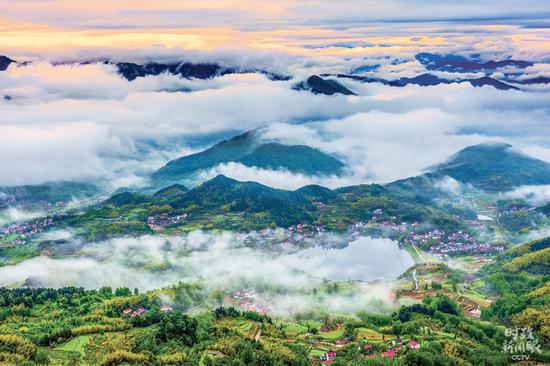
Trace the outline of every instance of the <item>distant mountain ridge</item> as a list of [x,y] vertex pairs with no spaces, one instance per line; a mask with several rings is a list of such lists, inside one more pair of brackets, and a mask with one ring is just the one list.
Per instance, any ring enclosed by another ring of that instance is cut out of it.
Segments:
[[519,68],[525,68],[534,64],[527,61],[509,59],[496,61],[490,60],[485,62],[475,59],[470,59],[460,55],[450,54],[441,54],[424,52],[416,55],[414,58],[429,70],[445,71],[450,72],[474,72],[488,70],[492,70],[503,67],[512,66]]
[[[429,73],[425,73],[414,77],[404,77],[394,80],[388,80],[381,78],[369,76],[352,75],[344,74],[336,74],[335,77],[350,79],[365,83],[379,83],[390,86],[397,87],[404,87],[411,84],[423,86],[434,86],[442,84],[455,84],[468,83],[474,87],[491,86],[499,90],[521,90],[517,87],[490,77],[483,77],[471,79],[463,79],[459,78],[451,79],[446,79]],[[330,74],[322,74],[328,76]]]
[[152,62],[141,64],[126,62],[120,62],[113,64],[117,67],[119,74],[129,81],[132,81],[139,77],[143,77],[149,75],[158,75],[163,73],[167,73],[186,78],[208,79],[229,74],[248,73],[253,73],[258,72],[263,74],[272,80],[288,80],[290,77],[259,69],[244,69],[233,67],[225,67],[215,63],[194,63],[183,61],[182,62],[164,63]]
[[188,178],[192,175],[206,169],[212,168],[220,164],[232,162],[240,163],[249,167],[257,167],[267,169],[285,169],[291,172],[309,175],[337,175],[342,173],[344,165],[340,160],[316,149],[303,145],[286,145],[276,142],[262,141],[260,134],[256,129],[223,141],[203,151],[173,160],[153,173],[152,177],[155,181],[170,180],[179,180]]
[[[376,71],[380,65],[365,65],[352,69],[350,74],[336,74],[326,73],[319,75],[311,75],[308,79],[293,85],[294,90],[308,90],[315,94],[332,95],[338,94],[347,95],[357,95],[353,91],[343,85],[336,80],[323,78],[327,76],[335,76],[339,78],[346,78],[367,83],[381,83],[386,85],[400,87],[412,84],[426,86],[432,86],[441,84],[468,83],[475,87],[490,86],[500,90],[516,90],[521,86],[537,85],[550,83],[550,79],[543,76],[538,76],[517,79],[518,73],[504,74],[504,78],[497,79],[489,76],[489,72],[502,67],[511,66],[523,69],[534,64],[531,62],[511,59],[485,62],[456,55],[443,55],[432,53],[419,53],[415,57],[429,71],[440,71],[461,73],[470,72],[486,72],[485,76],[477,78],[444,78],[428,73],[391,80],[375,76],[356,75],[365,72]],[[129,81],[133,81],[141,77],[166,73],[186,78],[208,79],[229,74],[250,73],[260,73],[266,76],[272,81],[291,80],[292,76],[273,72],[266,69],[234,66],[224,66],[215,62],[199,62],[181,61],[159,62],[154,61],[141,63],[133,62],[118,62],[105,59],[93,61],[57,63],[53,64],[80,64],[101,63],[115,65],[119,75]],[[18,62],[6,56],[0,55],[0,71],[6,70],[11,63]],[[183,87],[171,91],[189,91]],[[19,62],[24,65],[30,62]],[[11,98],[6,95],[6,101]]]
[[4,71],[7,70],[7,69],[11,63],[16,63],[16,61],[6,56],[0,55],[0,71]]
[[186,62],[167,64],[152,62],[144,64],[139,64],[127,62],[120,62],[115,64],[118,70],[119,74],[129,81],[132,81],[139,77],[143,77],[149,75],[158,75],[162,73],[168,73],[176,75],[186,78],[191,78],[208,79],[215,76],[219,76],[238,72],[234,69],[230,68],[223,68],[217,64],[209,63],[204,63],[194,64]]
[[[252,68],[226,67],[214,62],[203,62],[195,63],[187,61],[167,62],[148,62],[144,63],[124,62],[115,62],[108,59],[103,60],[76,62],[68,62],[54,63],[54,65],[63,64],[90,64],[95,63],[110,64],[115,66],[119,74],[128,81],[132,81],[140,77],[144,77],[150,75],[159,75],[165,73],[179,76],[183,78],[209,79],[215,77],[229,74],[248,73],[260,73],[265,75],[271,80],[291,80],[290,76],[278,74],[267,70]],[[11,63],[17,63],[16,61],[6,56],[0,55],[0,71],[6,70]]]
[[60,182],[48,182],[40,184],[31,185],[13,186],[0,187],[0,209],[12,205],[17,205],[32,201],[41,201],[51,203],[55,203],[59,201],[69,201],[74,198],[81,197],[79,198],[90,197],[99,192],[99,188],[93,184],[81,182],[58,181]]
[[308,90],[315,94],[333,95],[335,94],[352,95],[356,95],[356,94],[338,82],[334,80],[328,79],[324,79],[317,75],[312,75],[305,81],[299,83],[294,86],[293,89],[298,90]]

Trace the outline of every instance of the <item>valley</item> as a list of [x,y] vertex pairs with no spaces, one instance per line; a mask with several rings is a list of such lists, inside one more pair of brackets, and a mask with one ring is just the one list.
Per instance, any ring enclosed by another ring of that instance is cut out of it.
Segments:
[[[383,185],[360,185],[333,189],[312,185],[293,191],[276,189],[252,182],[240,182],[221,175],[189,189],[180,182],[159,190],[124,191],[73,209],[63,203],[25,202],[32,207],[48,208],[50,215],[7,224],[2,227],[0,282],[5,290],[2,330],[7,331],[21,310],[26,323],[12,338],[0,339],[2,345],[16,344],[28,348],[32,356],[4,354],[8,361],[41,356],[61,362],[141,362],[173,363],[190,362],[198,356],[203,363],[232,358],[260,357],[295,364],[325,363],[346,364],[371,359],[419,360],[450,357],[448,352],[436,357],[434,346],[469,345],[481,351],[475,354],[459,353],[453,356],[472,362],[505,363],[501,352],[488,351],[504,339],[503,328],[488,322],[500,321],[531,325],[545,338],[545,319],[533,320],[530,315],[544,310],[548,303],[532,302],[524,290],[508,289],[509,283],[529,283],[530,291],[545,291],[548,274],[547,239],[510,249],[550,223],[541,209],[527,202],[503,196],[508,181],[518,182],[514,176],[496,180],[492,169],[472,179],[461,171],[451,171],[444,164],[429,174]],[[158,343],[153,353],[144,354],[140,345],[160,339],[166,322],[180,322],[189,338]],[[38,314],[53,312],[67,295],[70,300],[64,311],[79,307],[71,322],[48,319],[49,333],[35,324]],[[478,155],[457,153],[462,165],[476,164],[495,152],[482,144]],[[459,196],[440,187],[449,177],[469,184]],[[518,296],[526,300],[513,312],[502,306]],[[498,154],[503,166],[526,156]],[[102,358],[96,350],[120,344]],[[501,260],[520,251],[521,256],[510,262]],[[530,171],[520,173],[524,184],[540,178],[524,178]],[[188,352],[165,353],[179,348],[182,341]],[[40,288],[54,288],[46,298]],[[532,253],[517,248],[537,246]],[[538,174],[542,165],[534,166],[530,172]],[[29,335],[37,346],[26,346]],[[174,286],[173,277],[183,281]]]

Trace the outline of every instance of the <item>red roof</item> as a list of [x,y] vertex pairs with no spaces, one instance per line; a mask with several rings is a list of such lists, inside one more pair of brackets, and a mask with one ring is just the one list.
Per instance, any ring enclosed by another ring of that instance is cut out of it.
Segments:
[[122,314],[127,314],[131,312],[132,310],[131,308],[127,308],[122,311],[124,313]]
[[131,314],[131,316],[132,318],[139,315],[147,310],[143,307],[142,307],[138,309]]
[[327,355],[328,357],[332,357],[336,356],[336,352],[332,351],[328,351],[330,352],[327,352]]
[[387,351],[382,353],[382,356],[385,357],[395,357],[396,355],[396,350],[392,348],[393,349],[391,349]]

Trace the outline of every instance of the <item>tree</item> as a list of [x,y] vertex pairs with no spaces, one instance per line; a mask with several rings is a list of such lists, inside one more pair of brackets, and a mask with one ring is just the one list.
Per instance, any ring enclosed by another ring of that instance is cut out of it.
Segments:
[[45,365],[49,364],[49,358],[47,352],[43,350],[38,350],[36,355],[35,358],[36,363],[41,365]]
[[451,299],[448,296],[440,295],[436,297],[435,304],[436,309],[442,312],[449,314],[455,315],[459,314],[459,309],[457,304]]
[[109,286],[104,286],[99,289],[99,292],[100,296],[107,298],[108,298],[112,297],[113,293],[112,288]]
[[187,346],[193,346],[197,341],[197,321],[182,313],[178,312],[172,312],[164,315],[159,323],[160,327],[157,333],[157,339],[165,342],[171,339],[173,339]]
[[123,288],[116,288],[114,295],[117,297],[124,297],[131,296],[132,294],[129,288],[125,287],[121,287]]
[[221,290],[217,289],[213,289],[210,294],[210,298],[214,301],[217,307],[219,307],[223,305],[223,294]]

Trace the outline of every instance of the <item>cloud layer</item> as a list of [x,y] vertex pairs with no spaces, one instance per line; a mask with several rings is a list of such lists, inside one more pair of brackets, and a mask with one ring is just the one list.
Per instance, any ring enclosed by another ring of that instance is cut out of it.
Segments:
[[[490,87],[476,88],[464,84],[429,87],[411,86],[401,88],[344,81],[358,96],[325,96],[291,89],[296,80],[272,81],[259,74],[228,75],[208,80],[188,80],[169,75],[150,76],[129,82],[117,75],[114,66],[99,64],[53,66],[48,63],[33,63],[28,65],[12,66],[0,75],[0,94],[11,98],[0,100],[0,166],[3,173],[0,177],[0,185],[34,184],[52,180],[77,180],[106,179],[118,186],[131,183],[145,184],[143,177],[170,159],[198,150],[197,141],[205,145],[249,129],[267,126],[265,137],[317,147],[342,159],[348,166],[347,174],[339,179],[297,176],[284,172],[262,171],[234,165],[216,167],[204,177],[220,172],[242,180],[254,179],[276,187],[295,188],[308,182],[334,187],[369,181],[384,182],[417,174],[424,168],[441,161],[464,146],[490,140],[506,140],[525,152],[550,161],[548,91],[500,91]],[[309,70],[301,65],[300,74],[307,75]]]
[[[218,288],[229,291],[245,287],[252,287],[275,290],[281,295],[271,300],[275,313],[286,315],[290,312],[305,311],[319,306],[338,311],[358,310],[374,299],[389,302],[391,286],[385,281],[393,280],[414,263],[409,254],[398,247],[397,243],[387,239],[360,238],[343,248],[334,249],[318,246],[322,243],[312,242],[310,249],[300,251],[294,247],[276,251],[252,249],[242,246],[242,238],[235,234],[209,234],[201,232],[194,232],[181,237],[147,236],[136,238],[122,238],[83,247],[80,258],[55,259],[43,256],[30,259],[16,265],[0,267],[0,286],[7,286],[26,282],[48,287],[79,286],[87,288],[98,288],[105,285],[116,287],[137,287],[143,290],[155,289],[181,281],[202,283],[208,290]],[[333,295],[313,305],[316,300],[310,293],[313,287],[320,287],[324,279],[337,281],[358,280],[362,281],[383,280],[379,283],[366,286],[359,284],[355,295]],[[66,231],[50,237],[72,239]]]

